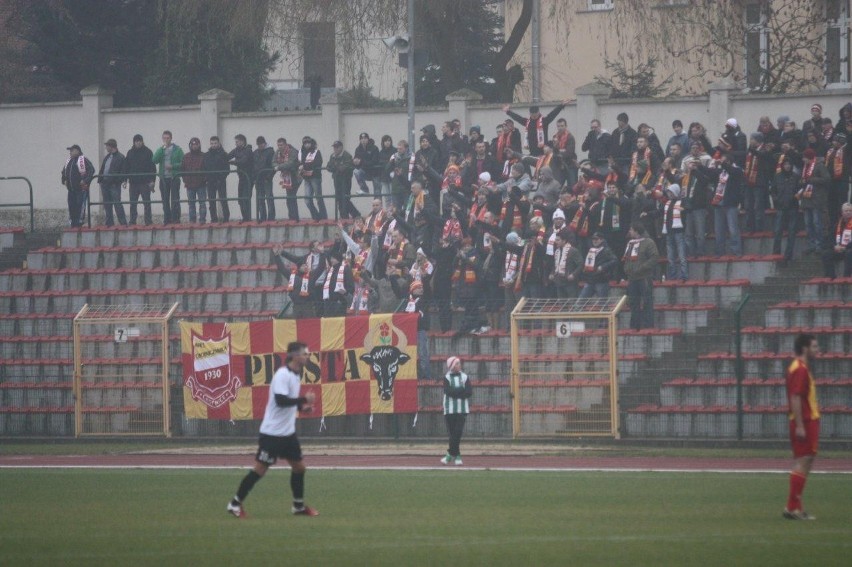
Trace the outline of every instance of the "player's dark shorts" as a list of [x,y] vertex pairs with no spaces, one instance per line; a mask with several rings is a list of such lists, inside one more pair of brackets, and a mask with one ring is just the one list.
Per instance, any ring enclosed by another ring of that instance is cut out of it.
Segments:
[[302,453],[299,441],[296,435],[285,436],[283,437],[260,434],[258,450],[255,457],[256,461],[269,465],[276,464],[278,457],[291,461],[302,461]]
[[790,430],[790,437],[794,458],[809,456],[813,456],[817,454],[819,433],[820,419],[804,421],[805,433],[806,435],[804,439],[797,438],[795,434],[795,421],[790,420],[789,424]]

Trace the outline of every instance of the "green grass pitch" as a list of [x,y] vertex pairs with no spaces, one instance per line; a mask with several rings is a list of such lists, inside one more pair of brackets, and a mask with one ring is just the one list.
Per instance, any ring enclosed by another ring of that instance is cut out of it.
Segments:
[[274,467],[246,499],[247,521],[227,516],[224,509],[245,470],[0,470],[0,564],[5,565],[485,565],[818,565],[848,565],[852,544],[852,479],[847,475],[812,475],[805,492],[806,507],[819,519],[814,522],[788,522],[780,517],[787,491],[787,475],[775,474],[528,472],[442,470],[428,471],[360,471],[308,470],[306,500],[322,514],[315,518],[290,516],[289,471]]

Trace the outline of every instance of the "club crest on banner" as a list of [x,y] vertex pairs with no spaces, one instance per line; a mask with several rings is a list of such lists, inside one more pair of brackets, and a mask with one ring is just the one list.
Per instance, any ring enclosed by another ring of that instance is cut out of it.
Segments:
[[[370,352],[361,355],[360,359],[371,366],[371,372],[377,381],[379,397],[386,401],[393,397],[394,382],[399,371],[399,367],[410,361],[410,356],[403,351],[407,346],[407,337],[402,331],[394,326],[392,322],[389,324],[384,322],[366,334],[364,348]],[[393,344],[395,336],[397,344]]]
[[231,365],[231,337],[230,333],[219,339],[205,338],[192,331],[191,340],[191,355],[193,363],[193,371],[186,379],[186,385],[190,390],[192,399],[203,403],[210,408],[218,408],[235,400],[237,396],[237,391],[243,384],[239,377],[233,373]]

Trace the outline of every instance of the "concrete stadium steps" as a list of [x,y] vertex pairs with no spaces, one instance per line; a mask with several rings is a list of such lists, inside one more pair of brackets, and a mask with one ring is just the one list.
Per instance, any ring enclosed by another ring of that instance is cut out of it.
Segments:
[[[0,381],[36,383],[43,382],[66,382],[73,379],[73,358],[7,359],[0,368]],[[81,379],[85,382],[91,382],[96,378],[107,382],[114,381],[124,376],[158,376],[161,371],[161,360],[156,357],[124,357],[120,358],[87,358],[82,366]],[[180,353],[171,353],[169,364],[169,375],[174,384],[181,384],[181,364]]]
[[[141,335],[120,343],[115,342],[113,335],[86,335],[81,346],[82,355],[86,358],[104,359],[109,358],[147,358],[159,356],[161,347],[160,335]],[[0,358],[6,359],[57,358],[65,358],[70,357],[73,349],[73,338],[67,335],[57,336],[18,336],[12,337],[0,336]],[[175,355],[181,353],[180,335],[172,334],[169,338],[169,346],[170,354]]]
[[[605,330],[588,330],[573,333],[570,340],[555,337],[550,333],[521,333],[519,339],[522,351],[530,353],[543,352],[558,352],[568,354],[603,352],[606,347],[607,335]],[[459,352],[461,356],[498,353],[507,353],[511,351],[510,337],[508,331],[492,331],[478,336],[464,335],[458,337],[452,332],[429,331],[430,352]],[[674,339],[683,333],[678,329],[650,329],[639,331],[621,328],[618,333],[618,346],[620,354],[647,354],[653,357],[658,357],[664,352],[670,352],[673,348]]]
[[[714,304],[682,305],[655,304],[654,308],[655,314],[655,328],[667,330],[678,329],[685,333],[695,333],[699,328],[707,326],[709,321],[718,315],[718,307]],[[456,306],[453,310],[452,330],[457,331],[462,330],[464,319],[464,310]],[[625,308],[619,315],[619,329],[629,329],[630,313],[629,309]],[[437,310],[432,310],[430,318],[430,332],[440,332],[440,323]],[[502,302],[499,308],[490,310],[502,313],[506,317]]]
[[[763,284],[769,278],[778,275],[780,263],[785,259],[780,255],[745,255],[741,256],[705,256],[688,260],[688,274],[690,280],[710,281],[727,280],[725,281],[746,280],[753,284]],[[667,264],[665,257],[660,258],[661,269]]]
[[5,249],[14,247],[24,236],[24,228],[4,228],[0,227],[0,251]]
[[[627,411],[625,427],[627,435],[633,437],[660,438],[694,437],[705,438],[735,438],[737,434],[737,418],[736,407],[730,406],[665,406],[646,404]],[[744,406],[743,437],[753,439],[786,439],[789,435],[788,415],[785,409],[767,406]],[[840,406],[826,406],[821,409],[820,437],[824,439],[839,438],[848,438],[852,433],[852,407]]]
[[26,292],[0,292],[0,311],[12,314],[78,312],[86,303],[102,305],[167,304],[177,302],[183,312],[196,312],[200,311],[212,314],[230,310],[267,310],[276,312],[282,308],[286,301],[287,291],[282,287],[254,287],[232,288],[216,288],[174,289],[143,289],[122,291],[110,290]]
[[[27,255],[27,267],[36,270],[66,268],[107,269],[125,268],[146,269],[161,267],[194,266],[206,267],[217,266],[243,266],[268,265],[273,262],[272,249],[279,244],[273,243],[236,243],[230,244],[184,245],[137,247],[114,247],[42,248]],[[282,245],[296,255],[307,253],[309,242],[298,242],[292,241]]]
[[284,243],[290,241],[326,240],[334,237],[339,231],[334,220],[321,221],[304,220],[300,221],[278,221],[262,223],[246,223],[234,222],[218,224],[195,225],[189,224],[162,226],[99,227],[78,229],[66,229],[61,236],[61,245],[66,248],[83,247],[143,246],[200,245],[242,243]]
[[152,268],[86,269],[67,268],[35,270],[17,269],[0,272],[0,290],[41,291],[101,290],[121,290],[155,288],[191,288],[246,287],[250,286],[267,287],[283,284],[283,277],[278,274],[276,266],[268,264],[252,265],[197,267],[181,266]]
[[[743,254],[748,255],[773,255],[774,238],[773,233],[770,229],[769,231],[742,233]],[[804,250],[808,247],[805,231],[798,232],[794,248],[793,259],[801,258],[804,254]],[[706,240],[707,252],[713,253],[715,247],[715,235],[709,234]],[[781,244],[781,252],[783,253],[786,249],[786,236],[783,236]]]
[[[745,377],[784,376],[792,358],[790,351],[784,352],[751,352],[742,354]],[[716,376],[729,378],[736,376],[736,355],[728,352],[713,352],[699,355],[696,366],[696,373],[701,376]],[[813,363],[814,372],[818,376],[826,378],[839,378],[852,376],[852,352],[837,352],[835,353],[822,353]]]
[[845,302],[852,303],[852,278],[813,278],[802,282],[799,286],[799,300],[803,302],[815,302],[820,301]]
[[839,328],[852,327],[852,302],[835,301],[815,302],[801,302],[789,301],[773,305],[766,309],[765,316],[765,323],[767,327],[780,327],[784,328],[799,327],[811,328],[816,327],[832,327]]
[[[748,279],[739,279],[735,280],[698,280],[654,282],[654,302],[661,304],[714,304],[720,307],[726,308],[737,305],[748,291],[751,283]],[[610,286],[610,297],[619,297],[626,294],[627,282],[620,282]]]
[[[539,364],[546,366],[546,373],[556,375],[573,375],[580,374],[585,380],[590,376],[596,376],[609,369],[609,360],[607,356],[599,354],[565,354],[543,353],[520,356],[521,363],[529,367]],[[507,371],[511,364],[511,353],[498,354],[464,355],[464,367],[466,372],[480,380],[488,380],[506,375]],[[618,358],[618,375],[621,382],[639,378],[643,365],[650,358],[645,354],[628,354]],[[430,359],[430,369],[432,377],[442,376],[446,371],[446,355],[432,355]]]
[[822,352],[837,353],[845,353],[852,352],[852,327],[746,327],[742,329],[743,352],[772,352],[789,354],[792,350],[795,339],[799,334],[804,333],[814,334],[817,338]]
[[[736,404],[736,380],[732,378],[678,378],[664,383],[660,390],[660,401],[662,406],[698,406],[703,407],[732,406]],[[743,402],[750,406],[767,406],[787,409],[786,383],[783,377],[777,378],[747,378],[743,380]],[[852,407],[852,378],[817,378],[818,398],[821,405]]]

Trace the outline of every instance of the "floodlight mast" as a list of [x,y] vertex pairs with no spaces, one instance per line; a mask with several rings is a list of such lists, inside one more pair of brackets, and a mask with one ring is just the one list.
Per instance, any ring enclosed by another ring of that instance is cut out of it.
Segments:
[[413,152],[415,148],[414,144],[415,132],[414,130],[415,126],[414,116],[415,102],[414,55],[414,46],[413,42],[414,36],[414,0],[407,0],[408,24],[408,49],[407,56],[408,90],[407,94],[408,134],[409,149]]

